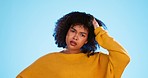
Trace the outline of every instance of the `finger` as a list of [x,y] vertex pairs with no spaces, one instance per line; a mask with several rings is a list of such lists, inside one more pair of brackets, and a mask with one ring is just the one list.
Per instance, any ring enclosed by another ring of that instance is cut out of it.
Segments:
[[100,27],[99,26],[99,24],[98,23],[94,18],[93,22],[94,28]]

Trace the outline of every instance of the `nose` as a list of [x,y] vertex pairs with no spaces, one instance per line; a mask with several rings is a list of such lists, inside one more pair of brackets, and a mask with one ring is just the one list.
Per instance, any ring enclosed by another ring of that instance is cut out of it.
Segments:
[[78,34],[75,34],[73,38],[74,40],[78,40]]

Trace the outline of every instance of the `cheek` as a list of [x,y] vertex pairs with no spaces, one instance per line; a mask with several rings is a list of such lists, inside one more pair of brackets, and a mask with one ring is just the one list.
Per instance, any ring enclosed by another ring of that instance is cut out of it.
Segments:
[[66,44],[68,44],[68,42],[72,37],[72,35],[69,31],[66,36]]
[[69,39],[69,37],[68,32],[65,39],[66,39],[66,45]]
[[72,35],[69,31],[66,36],[66,40],[67,39],[71,38]]
[[87,43],[87,38],[81,38],[79,42],[83,45],[86,43]]

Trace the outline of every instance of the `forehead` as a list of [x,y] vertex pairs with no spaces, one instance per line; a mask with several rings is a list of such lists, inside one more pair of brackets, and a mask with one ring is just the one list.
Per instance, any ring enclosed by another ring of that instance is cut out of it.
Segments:
[[88,34],[88,28],[84,27],[84,25],[78,24],[77,25],[73,25],[69,28],[72,28],[80,31],[80,30],[84,32],[87,32]]

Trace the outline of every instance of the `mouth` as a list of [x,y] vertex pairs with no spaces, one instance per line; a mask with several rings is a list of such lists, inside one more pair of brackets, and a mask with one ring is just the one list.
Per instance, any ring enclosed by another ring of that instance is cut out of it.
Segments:
[[70,41],[70,45],[75,46],[78,44],[74,41]]

